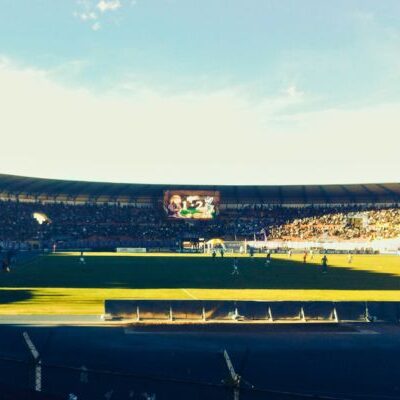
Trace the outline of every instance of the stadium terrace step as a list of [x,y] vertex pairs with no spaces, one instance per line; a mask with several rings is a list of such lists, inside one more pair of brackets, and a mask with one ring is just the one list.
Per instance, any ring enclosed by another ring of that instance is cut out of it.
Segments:
[[296,322],[302,323],[323,322],[337,323],[342,322],[387,322],[396,323],[400,321],[400,302],[330,302],[326,301],[309,302],[287,301],[226,301],[178,300],[105,300],[105,313],[109,320],[133,320],[137,322],[149,323],[153,322],[176,323],[187,321],[204,322],[236,322],[273,323]]

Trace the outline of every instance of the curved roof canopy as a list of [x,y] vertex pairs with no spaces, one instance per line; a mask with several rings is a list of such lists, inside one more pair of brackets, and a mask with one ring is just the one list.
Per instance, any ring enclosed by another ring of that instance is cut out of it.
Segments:
[[205,190],[220,191],[222,204],[315,204],[382,203],[400,203],[400,183],[349,184],[343,185],[300,185],[242,186],[184,185],[145,184],[106,183],[36,178],[0,174],[0,194],[2,198],[11,198],[17,196],[22,199],[30,198],[40,200],[45,200],[91,202],[139,202],[144,203],[161,201],[164,190]]

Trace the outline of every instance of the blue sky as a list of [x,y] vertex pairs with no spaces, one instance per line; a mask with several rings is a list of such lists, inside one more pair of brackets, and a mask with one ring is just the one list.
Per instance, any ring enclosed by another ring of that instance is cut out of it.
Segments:
[[282,0],[247,1],[139,0],[0,0],[0,107],[4,118],[0,119],[0,131],[8,146],[0,146],[0,172],[63,178],[133,182],[270,184],[398,181],[400,136],[400,1],[337,1],[333,2]]

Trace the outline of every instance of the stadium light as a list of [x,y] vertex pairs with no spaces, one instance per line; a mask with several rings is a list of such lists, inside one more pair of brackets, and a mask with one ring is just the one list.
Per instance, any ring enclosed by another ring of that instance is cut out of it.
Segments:
[[39,225],[42,225],[44,222],[51,223],[51,221],[47,216],[46,214],[39,212],[34,212],[32,216],[37,221]]

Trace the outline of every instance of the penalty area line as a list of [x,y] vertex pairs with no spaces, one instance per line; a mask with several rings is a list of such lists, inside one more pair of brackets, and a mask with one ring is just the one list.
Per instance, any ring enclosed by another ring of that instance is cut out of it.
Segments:
[[187,289],[182,288],[181,290],[186,294],[193,299],[198,300],[197,297],[196,297],[190,293]]

